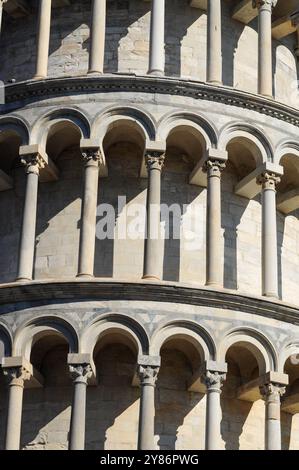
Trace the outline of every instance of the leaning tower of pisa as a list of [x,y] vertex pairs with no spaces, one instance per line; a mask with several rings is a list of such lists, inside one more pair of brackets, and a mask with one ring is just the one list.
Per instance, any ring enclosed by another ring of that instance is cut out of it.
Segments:
[[299,98],[298,89],[299,27],[299,0],[0,0],[1,33],[0,184],[0,449],[80,450],[85,449],[128,450],[299,449]]

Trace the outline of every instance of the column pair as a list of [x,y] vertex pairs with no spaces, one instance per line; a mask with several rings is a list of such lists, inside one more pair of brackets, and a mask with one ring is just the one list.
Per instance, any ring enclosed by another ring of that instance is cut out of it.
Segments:
[[253,7],[258,9],[258,82],[258,93],[268,97],[273,97],[273,82],[272,59],[272,10],[276,5],[278,0],[253,0]]

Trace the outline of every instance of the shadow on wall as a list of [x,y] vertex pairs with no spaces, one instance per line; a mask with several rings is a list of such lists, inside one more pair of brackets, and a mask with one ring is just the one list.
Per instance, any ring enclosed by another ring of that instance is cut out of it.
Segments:
[[95,363],[97,370],[98,381],[99,385],[96,387],[88,387],[87,394],[86,427],[86,450],[123,449],[132,450],[137,449],[138,421],[139,411],[139,388],[131,386],[136,364],[136,359],[135,355],[126,345],[120,344],[110,344],[100,350],[95,359]]
[[292,427],[293,415],[289,413],[281,412],[281,423],[282,443],[282,450],[288,450],[290,449],[291,435]]
[[240,38],[244,31],[245,25],[237,21],[232,20],[230,17],[230,9],[227,13],[223,4],[222,6],[223,18],[228,21],[232,21],[232,27],[228,28],[222,27],[221,34],[222,32],[222,75],[223,85],[233,87],[238,87],[238,84],[235,83],[235,56],[238,46]]
[[[70,422],[70,409],[72,398],[72,387],[67,365],[67,360],[68,346],[65,344],[60,344],[47,351],[43,358],[39,369],[45,381],[43,388],[33,389],[25,389],[24,396],[21,442],[21,449],[63,449],[67,449],[68,437]],[[36,366],[34,358],[32,358],[33,362]]]
[[[118,213],[118,196],[126,197],[126,206],[144,191],[147,186],[147,179],[139,179],[139,174],[141,162],[139,155],[140,153],[135,144],[127,142],[119,142],[111,146],[106,153],[109,177],[105,178],[99,179],[98,205],[103,204],[109,205],[113,207],[115,211],[116,221],[114,228],[119,227],[120,219],[120,213]],[[109,226],[103,226],[107,214],[105,211],[102,215],[97,217],[97,228],[95,248],[95,254],[94,273],[95,277],[113,277],[115,274],[115,263],[119,261],[114,258],[114,254],[117,247],[119,252],[122,240],[113,240],[115,231],[108,230]],[[103,227],[103,230],[109,232],[109,238],[99,239],[99,226]],[[129,240],[131,249],[134,251],[134,240]],[[129,246],[123,239],[124,247]],[[130,261],[128,257],[126,265]]]
[[187,391],[188,382],[192,376],[192,370],[189,362],[184,354],[178,350],[168,349],[163,349],[161,355],[161,366],[158,377],[156,395],[156,406],[155,435],[159,436],[158,443],[158,448],[162,450],[179,450],[204,449],[204,440],[205,414],[200,402],[203,398],[205,394],[190,392]]
[[180,281],[180,275],[181,256],[182,242],[182,218],[186,212],[187,206],[195,200],[203,190],[203,188],[189,184],[188,179],[192,166],[189,161],[185,160],[180,149],[168,148],[164,167],[162,173],[161,196],[161,204],[165,204],[170,210],[172,205],[176,206],[173,211],[169,211],[171,217],[168,217],[168,213],[161,213],[161,223],[167,227],[169,225],[164,242],[163,273],[163,280],[172,281]]
[[189,0],[166,0],[165,13],[165,76],[173,76],[180,77],[182,74],[182,55],[183,53],[182,46],[183,38],[187,35],[188,29],[204,12],[202,10],[194,8],[190,8],[190,4]]
[[76,243],[74,238],[78,232],[80,225],[80,210],[77,215],[74,213],[75,209],[70,210],[69,207],[74,201],[81,199],[83,182],[83,164],[79,149],[75,146],[62,152],[59,156],[56,162],[60,172],[58,181],[39,184],[39,193],[37,214],[36,245],[35,255],[41,258],[39,262],[34,261],[34,277],[50,276],[58,273],[62,276],[66,265],[71,271],[74,276],[77,272],[77,259],[79,247]]

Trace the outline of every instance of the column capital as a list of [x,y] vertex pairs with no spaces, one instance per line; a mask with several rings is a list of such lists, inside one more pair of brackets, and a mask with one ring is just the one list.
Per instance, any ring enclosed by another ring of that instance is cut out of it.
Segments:
[[271,382],[260,385],[259,389],[263,399],[268,402],[280,403],[280,397],[284,395],[286,390],[286,386],[283,384],[272,382]]
[[226,378],[226,373],[222,372],[206,370],[203,374],[202,376],[202,380],[206,387],[208,392],[213,391],[217,391],[215,392],[221,393],[221,389]]
[[104,164],[104,159],[101,151],[99,147],[95,147],[97,148],[81,148],[81,151],[83,159],[85,165],[92,165],[99,166]]
[[262,185],[262,189],[269,189],[276,190],[276,185],[280,183],[281,179],[279,175],[273,172],[264,172],[257,176],[257,180],[256,180],[258,185]]
[[141,385],[148,385],[155,386],[159,370],[159,366],[147,365],[138,365],[138,374],[140,381]]
[[226,168],[226,163],[227,162],[219,160],[209,159],[207,160],[206,160],[203,166],[203,171],[207,174],[208,178],[214,176],[219,177],[220,179],[222,171]]
[[3,368],[3,373],[9,385],[13,385],[24,386],[24,381],[30,380],[31,376],[31,373],[23,366],[17,366],[13,367],[7,367]]
[[165,160],[165,151],[157,150],[146,150],[145,153],[145,161],[147,168],[148,171],[152,169],[157,169],[162,170]]
[[33,144],[31,145],[21,146],[19,152],[21,158],[21,162],[25,167],[27,174],[32,173],[39,174],[40,170],[44,168],[48,165],[49,160],[47,155],[44,151],[40,145]]
[[80,364],[69,364],[69,369],[70,375],[74,383],[82,383],[87,384],[88,380],[92,377],[93,373],[91,365],[87,363],[84,363]]
[[252,3],[253,8],[257,8],[259,9],[263,7],[268,8],[272,11],[272,10],[276,5],[278,0],[253,0]]

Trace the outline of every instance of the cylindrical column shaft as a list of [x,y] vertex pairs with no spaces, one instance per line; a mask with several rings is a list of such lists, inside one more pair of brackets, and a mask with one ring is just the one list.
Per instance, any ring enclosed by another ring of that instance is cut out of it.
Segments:
[[35,79],[42,79],[47,77],[48,73],[48,64],[49,48],[50,38],[51,16],[51,0],[40,0],[39,5],[38,22],[37,45],[37,55]]
[[164,154],[157,152],[151,152],[146,155],[146,162],[148,170],[147,210],[146,237],[145,242],[144,267],[143,278],[148,279],[160,279],[160,267],[159,260],[161,255],[160,250],[161,237],[160,232],[160,213],[161,191],[161,173],[164,162]]
[[152,450],[155,448],[154,441],[154,430],[155,408],[155,387],[157,376],[159,369],[158,367],[146,366],[139,366],[139,374],[141,385],[140,410],[139,415],[138,450]]
[[205,384],[207,388],[206,417],[205,445],[206,450],[220,450],[221,428],[221,409],[220,400],[221,390],[222,384],[225,379],[225,374],[216,372],[207,371],[203,378]]
[[265,450],[281,450],[281,427],[280,414],[281,396],[285,391],[285,387],[277,384],[270,383],[260,387],[261,393],[265,402]]
[[221,172],[225,167],[225,163],[223,162],[212,160],[207,160],[205,168],[207,172],[207,219],[206,223],[207,227],[206,236],[206,285],[218,287],[222,286],[222,272],[220,266],[220,254],[221,232]]
[[275,174],[265,173],[258,178],[258,182],[262,185],[262,261],[262,294],[271,297],[278,297],[278,271],[277,248],[277,231],[276,208],[276,184],[281,180]]
[[38,183],[39,175],[39,171],[41,164],[37,155],[34,155],[29,158],[23,160],[23,162],[26,166],[26,172],[27,176],[26,181],[25,199],[24,201],[22,226],[20,239],[19,258],[17,280],[31,280],[33,275],[33,267],[35,247],[36,224],[37,212]]
[[22,419],[23,389],[24,391],[24,380],[29,379],[29,374],[25,370],[20,367],[15,367],[17,368],[4,369],[4,374],[8,377],[9,385],[9,391],[7,415],[7,419],[5,443],[5,450],[19,450],[20,446],[21,429]]
[[148,73],[155,75],[164,75],[165,61],[165,52],[164,48],[165,36],[165,0],[152,0],[151,20],[150,27],[150,40],[149,63],[149,69]]
[[106,0],[92,0],[92,6],[91,29],[90,47],[89,66],[89,73],[103,73],[104,65],[105,43],[106,21]]
[[221,0],[208,0],[207,27],[207,81],[213,83],[218,84],[222,84],[222,52],[221,29]]
[[273,95],[273,81],[272,58],[272,11],[278,0],[253,0],[253,5],[258,8],[258,20],[259,24],[258,39],[258,93],[265,96],[272,97]]
[[96,234],[96,216],[98,191],[99,169],[99,164],[101,156],[99,149],[95,150],[89,150],[83,151],[83,156],[85,164],[85,172],[84,189],[82,203],[81,230],[80,235],[79,260],[78,272],[78,276],[83,276],[92,277],[94,273],[95,238]]
[[78,365],[70,366],[70,373],[74,380],[74,386],[72,407],[71,416],[70,434],[69,445],[69,450],[84,450],[85,444],[85,437],[86,395],[87,383],[88,379],[91,375],[91,367],[87,363],[82,365]]

